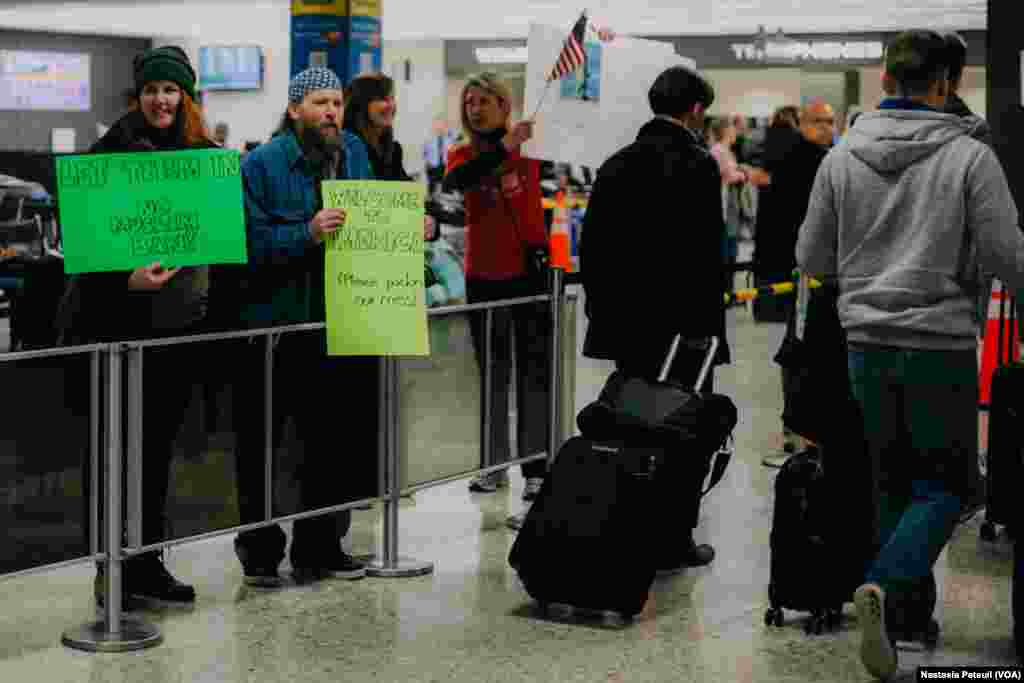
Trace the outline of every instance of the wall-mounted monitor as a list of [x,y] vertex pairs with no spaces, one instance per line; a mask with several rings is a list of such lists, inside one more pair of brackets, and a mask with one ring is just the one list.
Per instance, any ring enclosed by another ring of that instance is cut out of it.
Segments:
[[86,54],[12,50],[0,50],[0,110],[88,112],[91,108],[90,56]]
[[263,78],[263,50],[258,46],[206,46],[199,49],[199,89],[206,91],[244,91],[261,89]]

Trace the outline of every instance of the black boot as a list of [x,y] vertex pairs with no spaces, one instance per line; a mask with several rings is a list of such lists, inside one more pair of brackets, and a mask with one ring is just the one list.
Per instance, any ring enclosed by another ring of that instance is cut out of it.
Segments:
[[194,603],[196,595],[193,586],[182,583],[172,576],[163,563],[160,552],[148,552],[128,559],[125,563],[125,592],[129,597],[158,602],[184,604]]

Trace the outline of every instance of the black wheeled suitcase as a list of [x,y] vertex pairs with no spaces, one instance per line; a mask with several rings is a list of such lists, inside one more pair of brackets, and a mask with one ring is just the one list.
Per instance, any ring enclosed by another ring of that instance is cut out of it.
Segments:
[[[736,426],[736,408],[728,398],[712,394],[698,394],[664,382],[680,341],[677,337],[657,383],[613,375],[598,401],[584,409],[578,419],[583,436],[570,439],[560,450],[537,498],[528,512],[510,552],[509,563],[516,570],[526,590],[543,608],[554,603],[590,610],[616,612],[628,619],[642,611],[656,572],[655,548],[644,541],[657,523],[655,503],[655,479],[668,458],[687,457],[716,458],[705,494],[723,477],[729,454],[718,452]],[[718,348],[718,339],[713,339],[696,386],[701,386]]]
[[[1015,300],[1004,297],[1000,303],[1000,320],[998,340],[1000,365],[993,374],[989,410],[985,521],[981,529],[982,540],[992,541],[996,539],[996,524],[1006,525],[1011,536],[1016,530],[1013,525],[1020,517],[1020,487],[1024,470],[1024,437],[1021,433],[1021,426],[1024,419],[1024,363],[1013,359],[1018,322]],[[1008,339],[1004,321],[1008,319],[1011,332]]]

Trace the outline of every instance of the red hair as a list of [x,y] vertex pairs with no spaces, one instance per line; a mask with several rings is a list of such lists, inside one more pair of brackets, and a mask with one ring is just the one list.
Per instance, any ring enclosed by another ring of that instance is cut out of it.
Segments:
[[194,147],[213,143],[212,139],[200,108],[190,95],[182,91],[182,97],[179,114],[182,118],[181,125],[182,139],[187,147]]

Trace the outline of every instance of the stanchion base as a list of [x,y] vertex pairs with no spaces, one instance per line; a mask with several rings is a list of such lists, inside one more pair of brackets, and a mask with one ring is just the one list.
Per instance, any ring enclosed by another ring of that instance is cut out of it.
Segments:
[[62,637],[62,643],[69,648],[90,652],[119,653],[147,649],[158,645],[163,642],[163,636],[157,627],[136,619],[126,617],[121,620],[120,633],[113,634],[108,633],[106,620],[93,622],[65,631]]
[[427,575],[434,572],[434,564],[430,562],[425,562],[403,557],[399,557],[393,566],[385,566],[384,561],[378,558],[367,564],[366,576],[386,578],[406,578]]

